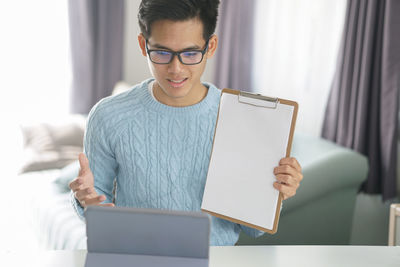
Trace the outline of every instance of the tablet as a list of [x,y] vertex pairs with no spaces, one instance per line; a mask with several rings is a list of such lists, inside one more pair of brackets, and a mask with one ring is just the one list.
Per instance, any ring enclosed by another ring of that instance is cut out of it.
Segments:
[[153,209],[147,209],[116,207],[89,206],[85,210],[87,237],[87,247],[88,251],[85,267],[120,266],[151,266],[155,267],[162,266],[197,266],[201,267],[208,266],[210,234],[210,217],[206,213],[198,212],[172,211]]

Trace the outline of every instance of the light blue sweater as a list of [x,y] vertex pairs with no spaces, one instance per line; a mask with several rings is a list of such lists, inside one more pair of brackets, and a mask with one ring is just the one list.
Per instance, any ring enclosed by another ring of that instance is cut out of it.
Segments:
[[[148,90],[149,79],[121,94],[105,98],[95,105],[89,114],[84,142],[85,152],[89,160],[90,166],[95,178],[95,188],[98,194],[104,194],[107,198],[106,202],[110,203],[113,199],[113,183],[115,178],[116,182],[115,201],[115,206],[191,211],[200,211],[210,156],[221,91],[211,84],[204,84],[208,89],[207,95],[200,103],[186,107],[173,107],[165,105],[155,100]],[[211,245],[234,245],[238,239],[239,234],[242,229],[249,235],[257,236],[263,233],[222,219],[212,217],[211,234]],[[74,197],[73,203],[78,213],[82,216],[83,210]]]

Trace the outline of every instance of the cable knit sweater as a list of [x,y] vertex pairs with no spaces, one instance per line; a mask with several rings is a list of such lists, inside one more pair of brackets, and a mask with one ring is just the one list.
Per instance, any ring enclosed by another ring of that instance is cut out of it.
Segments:
[[[95,178],[95,188],[98,194],[104,194],[107,198],[106,202],[111,203],[114,197],[116,206],[192,211],[200,211],[212,145],[221,91],[211,84],[204,84],[208,89],[207,96],[200,102],[194,105],[185,107],[173,107],[165,105],[155,100],[147,89],[149,84],[154,79],[149,79],[121,94],[105,98],[95,105],[89,114],[85,136],[84,147],[90,166]],[[257,236],[263,233],[222,219],[212,217],[210,245],[234,245],[238,239],[239,234],[242,229],[248,234]],[[73,203],[78,214],[82,217],[83,209],[73,197]],[[116,181],[115,197],[113,192],[114,178]]]

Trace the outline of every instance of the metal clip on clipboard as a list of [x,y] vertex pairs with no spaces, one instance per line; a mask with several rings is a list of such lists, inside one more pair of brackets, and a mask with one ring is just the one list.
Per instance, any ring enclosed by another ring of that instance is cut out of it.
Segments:
[[[276,109],[279,102],[278,98],[269,97],[260,95],[261,94],[256,94],[245,92],[240,91],[238,95],[238,102],[251,105],[258,107],[262,107],[267,108]],[[256,100],[261,100],[266,101],[269,103],[264,105],[259,103],[261,102]]]

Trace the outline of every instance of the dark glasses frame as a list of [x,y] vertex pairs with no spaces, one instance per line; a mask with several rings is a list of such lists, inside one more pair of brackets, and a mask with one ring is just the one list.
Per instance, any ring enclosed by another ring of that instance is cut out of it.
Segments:
[[[177,56],[180,62],[185,65],[196,65],[201,63],[204,57],[204,54],[207,52],[208,48],[209,41],[210,39],[207,40],[205,44],[205,48],[202,50],[187,50],[179,51],[177,52],[168,50],[160,49],[149,49],[148,46],[148,41],[147,39],[145,40],[146,46],[146,51],[151,61],[152,62],[156,64],[170,64],[175,56]],[[169,61],[165,63],[161,63],[153,61],[150,55],[151,52],[155,52],[153,51],[160,51],[165,52],[171,54],[171,57]],[[182,53],[186,53],[188,52],[200,52],[202,56],[201,57],[200,61],[196,63],[184,63],[181,56]]]

